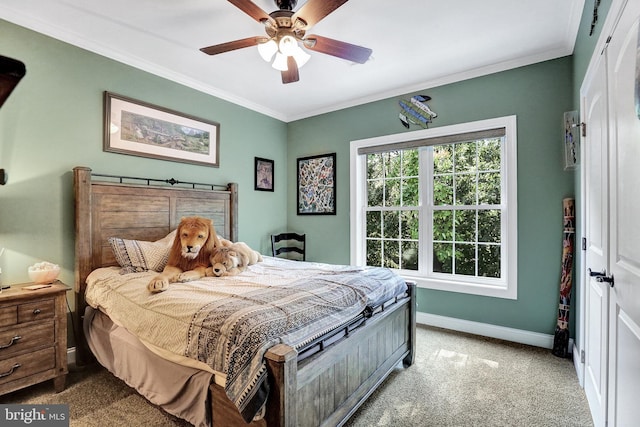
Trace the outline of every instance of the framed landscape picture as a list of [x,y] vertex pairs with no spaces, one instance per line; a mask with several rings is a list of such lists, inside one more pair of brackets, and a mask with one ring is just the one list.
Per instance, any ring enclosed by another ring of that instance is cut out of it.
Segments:
[[267,159],[255,157],[255,170],[254,174],[255,178],[255,185],[254,189],[258,191],[274,191],[274,161]]
[[297,159],[297,215],[336,215],[336,153],[326,154],[300,158]]
[[219,167],[219,139],[220,127],[218,123],[184,114],[105,91],[104,96],[104,151],[174,161]]

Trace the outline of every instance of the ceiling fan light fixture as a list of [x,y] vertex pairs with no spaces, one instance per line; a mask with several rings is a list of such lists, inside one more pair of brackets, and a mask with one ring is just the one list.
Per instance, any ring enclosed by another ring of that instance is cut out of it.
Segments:
[[266,42],[258,44],[258,50],[260,55],[266,62],[270,62],[274,55],[278,50],[278,44],[272,39],[270,39]]
[[275,59],[272,65],[273,68],[280,71],[284,71],[288,70],[287,60],[287,56],[279,52],[277,53],[276,54]]
[[295,51],[298,46],[297,40],[293,36],[289,35],[284,35],[280,40],[278,44],[278,48],[281,53],[286,56],[294,56]]
[[293,56],[298,66],[298,68],[300,68],[306,64],[311,57],[311,55],[310,55],[298,46],[297,47],[294,52]]

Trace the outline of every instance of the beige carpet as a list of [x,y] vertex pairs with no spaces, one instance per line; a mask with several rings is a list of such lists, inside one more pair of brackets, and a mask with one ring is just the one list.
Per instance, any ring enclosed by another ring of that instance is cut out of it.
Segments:
[[[557,358],[548,350],[434,328],[418,326],[416,361],[409,369],[397,369],[348,422],[345,427],[472,426],[568,426],[584,427],[593,426],[584,392],[580,387],[571,360]],[[65,391],[55,395],[51,381],[0,397],[0,403],[24,403],[39,404],[68,403],[70,410],[71,426],[189,426],[189,424],[170,415],[150,404],[133,390],[100,367],[94,366],[80,370],[72,370]]]

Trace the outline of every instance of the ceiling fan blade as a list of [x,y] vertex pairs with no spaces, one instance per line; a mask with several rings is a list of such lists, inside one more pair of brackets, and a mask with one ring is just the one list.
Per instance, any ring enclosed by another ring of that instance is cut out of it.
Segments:
[[275,20],[267,13],[253,2],[249,0],[227,0],[231,3],[251,17],[258,22],[262,23],[266,20],[271,22],[275,27]]
[[291,19],[294,23],[299,18],[303,20],[307,25],[303,28],[308,28],[314,25],[349,0],[309,0],[296,12],[294,14]]
[[371,55],[372,51],[371,49],[356,45],[328,38],[316,35],[309,35],[304,40],[304,46],[309,49],[318,52],[330,55],[344,59],[362,64],[366,62]]
[[282,83],[285,84],[299,81],[299,72],[297,64],[295,60],[291,55],[287,59],[287,63],[288,69],[281,72],[282,79]]
[[262,36],[256,36],[224,43],[207,47],[201,48],[200,50],[205,53],[210,55],[214,55],[230,51],[248,47],[255,46],[266,38]]

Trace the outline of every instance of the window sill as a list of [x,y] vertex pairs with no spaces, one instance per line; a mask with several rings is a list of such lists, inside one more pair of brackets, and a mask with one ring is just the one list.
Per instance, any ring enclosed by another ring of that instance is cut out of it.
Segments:
[[517,300],[517,287],[514,285],[508,287],[504,285],[495,285],[483,283],[473,283],[451,280],[447,280],[428,278],[406,274],[400,274],[404,279],[416,282],[419,288],[429,289],[452,292],[476,295],[498,298],[510,299]]

